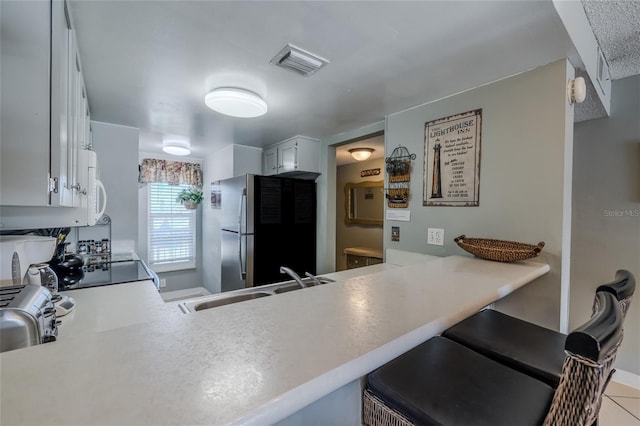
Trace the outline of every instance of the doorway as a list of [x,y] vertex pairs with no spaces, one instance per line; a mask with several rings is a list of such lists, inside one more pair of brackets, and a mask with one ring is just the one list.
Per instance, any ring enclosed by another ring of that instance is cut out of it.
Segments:
[[[383,243],[384,186],[385,155],[384,132],[379,132],[359,138],[345,141],[336,147],[336,185],[335,190],[336,198],[335,261],[336,271],[348,269],[382,261]],[[352,152],[360,147],[364,152],[371,152],[367,159],[355,159],[359,155]]]

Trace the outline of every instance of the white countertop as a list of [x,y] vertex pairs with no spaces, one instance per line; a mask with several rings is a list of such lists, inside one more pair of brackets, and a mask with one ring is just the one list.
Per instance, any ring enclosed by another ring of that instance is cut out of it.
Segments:
[[93,424],[270,424],[285,417],[334,390],[358,378],[478,310],[549,271],[548,265],[532,262],[505,264],[461,256],[453,256],[402,267],[375,265],[380,271],[323,285],[184,315],[149,307],[149,319],[131,318],[126,326],[117,328],[93,324],[97,332],[85,332],[68,339],[0,354],[1,376],[0,424],[88,425]]
[[60,292],[60,294],[69,296],[75,300],[77,306],[68,314],[59,318],[60,322],[58,340],[63,341],[90,333],[100,332],[146,322],[152,321],[158,318],[183,315],[176,304],[164,303],[157,289],[151,280],[150,280],[95,287]]

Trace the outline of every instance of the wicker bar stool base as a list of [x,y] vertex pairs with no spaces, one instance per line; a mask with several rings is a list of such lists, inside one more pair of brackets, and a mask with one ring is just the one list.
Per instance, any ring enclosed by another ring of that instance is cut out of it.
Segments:
[[401,414],[388,406],[380,399],[375,396],[366,388],[363,392],[363,405],[362,422],[364,426],[412,426],[415,424]]

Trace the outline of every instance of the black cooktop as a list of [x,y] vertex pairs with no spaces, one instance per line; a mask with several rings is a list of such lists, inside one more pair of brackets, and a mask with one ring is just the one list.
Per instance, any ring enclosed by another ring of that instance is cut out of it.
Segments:
[[69,290],[100,286],[110,285],[145,280],[154,280],[142,261],[138,260],[128,260],[114,261],[107,257],[92,257],[85,260],[81,271],[77,270],[66,275],[58,277],[58,287],[59,291]]

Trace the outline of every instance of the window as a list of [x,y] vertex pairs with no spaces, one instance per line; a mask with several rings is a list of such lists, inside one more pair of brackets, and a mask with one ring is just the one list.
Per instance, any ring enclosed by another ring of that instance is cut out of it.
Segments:
[[166,183],[150,183],[148,190],[148,260],[151,268],[156,272],[195,268],[196,254],[196,210],[189,210],[175,200],[182,189],[189,188],[187,184],[175,185],[170,185]]

